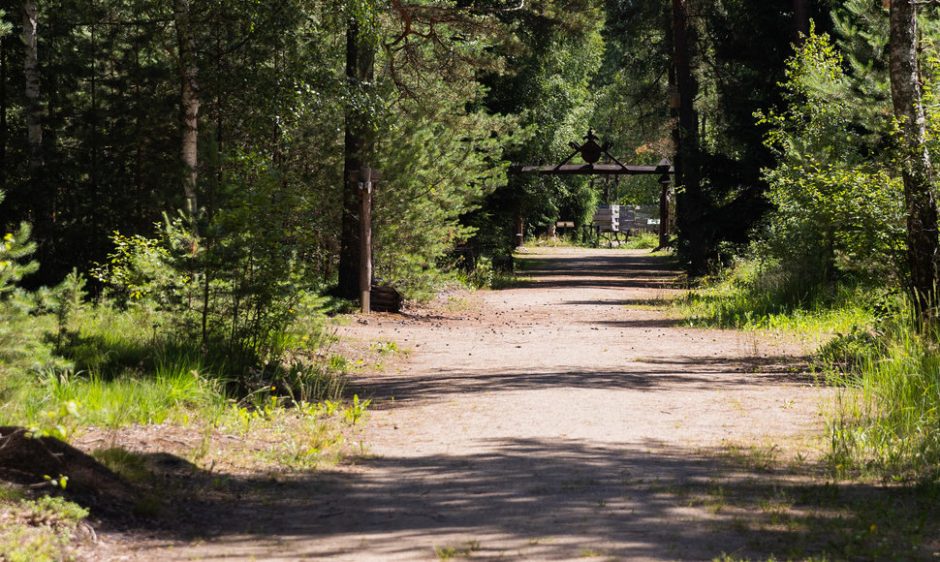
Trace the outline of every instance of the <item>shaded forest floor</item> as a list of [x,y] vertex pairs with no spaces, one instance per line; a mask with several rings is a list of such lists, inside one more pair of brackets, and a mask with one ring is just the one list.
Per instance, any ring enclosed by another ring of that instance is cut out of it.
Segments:
[[543,248],[522,256],[523,278],[510,289],[445,295],[435,306],[406,314],[357,317],[339,330],[362,349],[380,350],[387,359],[383,369],[354,376],[355,391],[374,400],[357,447],[338,465],[277,475],[175,467],[194,492],[185,527],[143,534],[132,530],[102,534],[115,546],[114,556],[141,559],[234,559],[429,560],[497,558],[511,560],[707,560],[727,555],[729,559],[932,559],[940,548],[931,499],[921,491],[859,482],[833,483],[822,463],[824,414],[833,393],[805,374],[803,351],[793,340],[756,333],[688,328],[668,313],[663,302],[684,292],[668,259],[638,251]]

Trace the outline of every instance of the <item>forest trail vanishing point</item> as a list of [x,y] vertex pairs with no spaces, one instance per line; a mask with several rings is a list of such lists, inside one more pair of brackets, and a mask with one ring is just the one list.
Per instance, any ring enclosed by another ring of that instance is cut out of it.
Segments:
[[395,342],[404,358],[382,372],[354,377],[358,393],[375,398],[366,426],[363,454],[348,463],[281,483],[262,501],[248,502],[217,517],[217,532],[204,541],[151,545],[162,559],[399,560],[494,559],[515,560],[705,560],[727,553],[742,557],[787,549],[786,530],[755,532],[749,522],[767,516],[767,510],[743,499],[778,489],[788,455],[813,455],[824,391],[800,372],[799,346],[754,333],[690,328],[664,311],[660,301],[683,294],[667,259],[639,251],[535,248],[523,256],[523,280],[509,289],[458,296],[437,308],[406,315],[374,315],[340,328],[343,336],[363,342]]

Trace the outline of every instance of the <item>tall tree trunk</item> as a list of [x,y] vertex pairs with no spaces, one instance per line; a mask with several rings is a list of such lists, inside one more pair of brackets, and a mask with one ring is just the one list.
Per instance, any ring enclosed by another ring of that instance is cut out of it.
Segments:
[[0,189],[6,188],[6,158],[8,135],[7,110],[8,101],[7,98],[7,42],[6,38],[0,38]]
[[185,212],[191,221],[195,221],[197,210],[198,150],[198,119],[200,100],[197,79],[198,73],[195,60],[195,48],[190,16],[190,0],[174,0],[174,15],[178,44],[179,67],[181,86],[180,108],[181,112],[181,140],[182,184],[185,200]]
[[99,158],[98,125],[97,66],[97,40],[96,27],[93,22],[90,26],[90,38],[92,53],[91,63],[90,90],[89,94],[91,106],[90,117],[90,171],[89,175],[90,185],[90,193],[97,198],[98,194],[98,182],[99,172],[98,168]]
[[24,57],[25,93],[27,104],[27,135],[29,151],[29,166],[32,182],[36,183],[43,163],[42,154],[42,111],[40,95],[40,75],[38,59],[38,13],[36,0],[25,0],[23,4],[22,39],[25,51]]
[[923,315],[931,315],[936,302],[936,278],[935,261],[938,249],[937,211],[933,185],[934,181],[930,157],[926,144],[926,118],[923,104],[917,57],[917,14],[913,0],[892,0],[890,7],[890,76],[894,113],[901,125],[899,140],[902,158],[902,169],[907,217],[907,241],[910,272],[910,286],[918,311]]
[[[360,193],[357,180],[354,176],[364,165],[369,164],[374,143],[368,116],[355,108],[355,102],[347,105],[345,119],[344,182],[338,292],[341,297],[352,299],[359,298],[360,245],[361,241],[360,206]],[[360,97],[374,80],[374,49],[368,40],[364,38],[360,24],[354,17],[349,19],[346,35],[346,77],[351,97]]]
[[810,26],[809,5],[809,0],[793,0],[794,26],[794,36],[796,44],[801,44],[804,37],[808,35]]
[[692,60],[692,46],[694,42],[694,29],[689,25],[688,0],[672,0],[672,34],[673,60],[677,98],[673,104],[676,117],[676,129],[674,136],[677,151],[675,159],[677,186],[681,187],[676,194],[676,217],[680,240],[680,251],[688,262],[689,274],[702,275],[707,269],[707,242],[703,226],[704,198],[701,191],[699,164],[698,115],[693,105],[698,92],[698,85],[693,73]]

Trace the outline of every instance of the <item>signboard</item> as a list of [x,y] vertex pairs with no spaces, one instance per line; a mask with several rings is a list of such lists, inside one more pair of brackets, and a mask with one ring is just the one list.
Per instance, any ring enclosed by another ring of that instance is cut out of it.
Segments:
[[596,210],[593,219],[593,224],[603,232],[620,232],[620,205],[600,205]]

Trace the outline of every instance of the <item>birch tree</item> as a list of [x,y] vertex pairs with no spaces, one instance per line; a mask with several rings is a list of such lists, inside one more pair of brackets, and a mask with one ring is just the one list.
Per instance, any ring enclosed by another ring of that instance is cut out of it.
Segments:
[[22,40],[24,47],[24,61],[25,95],[27,102],[27,134],[29,150],[29,165],[34,181],[37,170],[42,167],[42,109],[40,95],[40,77],[38,53],[38,8],[35,0],[25,0],[22,9]]
[[899,125],[898,137],[907,219],[907,249],[910,272],[910,287],[919,313],[929,315],[936,302],[936,274],[935,263],[938,247],[937,214],[932,165],[926,142],[926,117],[923,103],[917,56],[918,44],[918,26],[915,0],[892,0],[890,8],[889,69],[894,113]]

